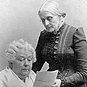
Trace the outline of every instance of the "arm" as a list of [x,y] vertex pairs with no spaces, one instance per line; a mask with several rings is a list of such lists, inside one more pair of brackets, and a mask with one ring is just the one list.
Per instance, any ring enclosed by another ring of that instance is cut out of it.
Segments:
[[79,71],[70,76],[65,78],[66,79],[63,79],[61,83],[62,83],[61,87],[70,86],[75,86],[73,85],[77,86],[75,85],[79,86],[85,83],[87,83],[87,44],[85,36],[82,28],[78,28],[80,29],[77,29],[73,36],[73,47],[75,48],[73,48],[75,56],[77,57],[75,58],[79,57],[78,58],[77,60],[79,65],[77,66],[78,70]]
[[40,71],[42,67],[45,62],[42,58],[41,56],[41,52],[43,44],[43,41],[44,43],[42,36],[42,32],[39,37],[39,38],[36,49],[36,55],[37,61],[33,64],[33,68],[32,68],[34,72]]

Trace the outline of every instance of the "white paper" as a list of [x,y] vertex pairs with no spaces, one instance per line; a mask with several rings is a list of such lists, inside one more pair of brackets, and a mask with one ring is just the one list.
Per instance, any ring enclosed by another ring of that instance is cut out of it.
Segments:
[[36,79],[35,80],[34,87],[44,87],[49,86],[53,84],[57,76],[58,72],[58,70],[54,70],[56,71],[43,71],[37,72]]
[[50,87],[54,84],[51,83],[48,83],[39,81],[36,81],[34,87]]

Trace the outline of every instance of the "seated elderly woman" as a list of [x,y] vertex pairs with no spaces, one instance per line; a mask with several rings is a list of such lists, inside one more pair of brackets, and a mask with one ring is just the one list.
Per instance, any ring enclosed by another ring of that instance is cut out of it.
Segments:
[[33,85],[36,75],[32,70],[32,64],[36,61],[35,52],[34,48],[27,42],[21,39],[17,40],[19,41],[14,41],[11,43],[9,45],[8,49],[6,51],[6,57],[8,61],[8,65],[5,69],[0,72],[0,87],[33,87]]

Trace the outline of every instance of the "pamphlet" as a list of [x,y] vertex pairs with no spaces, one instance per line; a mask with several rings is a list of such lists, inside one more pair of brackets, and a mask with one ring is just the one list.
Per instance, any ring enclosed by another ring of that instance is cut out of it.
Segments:
[[57,76],[58,72],[58,70],[54,70],[56,71],[41,71],[37,72],[35,81],[34,86],[35,87],[44,87],[49,86],[53,84]]

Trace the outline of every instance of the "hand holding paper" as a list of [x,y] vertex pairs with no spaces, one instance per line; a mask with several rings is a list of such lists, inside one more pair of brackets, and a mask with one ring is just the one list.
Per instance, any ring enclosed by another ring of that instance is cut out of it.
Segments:
[[56,79],[54,85],[53,83],[52,87],[60,87],[61,83],[61,80],[60,79]]
[[41,71],[37,73],[34,85],[34,87],[48,87],[53,85],[56,79],[58,72],[58,70],[54,70],[56,71]]

